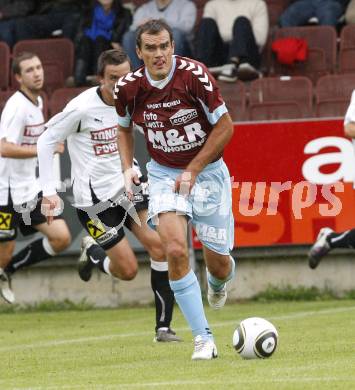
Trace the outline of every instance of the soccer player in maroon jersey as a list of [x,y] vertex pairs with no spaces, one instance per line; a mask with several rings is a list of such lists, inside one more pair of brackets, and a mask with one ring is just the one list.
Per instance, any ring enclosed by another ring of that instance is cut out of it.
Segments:
[[162,240],[168,261],[170,284],[178,304],[190,326],[195,339],[195,345],[192,360],[217,358],[217,349],[204,312],[199,284],[195,275],[189,266],[187,236],[187,223],[191,221],[202,244],[207,270],[209,304],[216,309],[222,307],[227,299],[226,282],[233,278],[236,264],[230,254],[234,237],[234,225],[231,203],[231,188],[229,172],[222,158],[223,149],[233,135],[232,122],[215,81],[204,65],[191,59],[174,55],[174,43],[171,28],[162,20],[149,20],[137,30],[137,53],[145,65],[117,80],[114,92],[119,125],[119,146],[125,178],[126,191],[132,197],[135,185],[140,181],[132,168],[134,140],[132,130],[132,122],[144,132],[148,149],[152,159],[147,165],[150,193],[148,223],[156,228]]

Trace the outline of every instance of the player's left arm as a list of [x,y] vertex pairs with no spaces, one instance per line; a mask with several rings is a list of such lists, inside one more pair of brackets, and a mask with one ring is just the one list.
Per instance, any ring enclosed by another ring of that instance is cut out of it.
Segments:
[[[193,69],[191,73],[186,72],[189,78],[187,82],[190,94],[194,97],[195,101],[200,103],[210,124],[213,126],[206,141],[201,149],[194,158],[190,161],[182,174],[177,179],[175,183],[175,190],[179,192],[190,192],[199,173],[210,163],[216,160],[222,153],[225,146],[233,136],[233,124],[225,104],[215,80],[204,65],[200,63],[190,63],[185,61],[180,65]],[[181,188],[182,183],[184,188]]]
[[222,153],[225,147],[232,137],[234,132],[233,127],[232,119],[228,113],[224,113],[220,118],[212,130],[206,142],[203,147],[193,160],[188,164],[187,169],[188,170],[197,174],[201,172],[208,164],[218,158]]

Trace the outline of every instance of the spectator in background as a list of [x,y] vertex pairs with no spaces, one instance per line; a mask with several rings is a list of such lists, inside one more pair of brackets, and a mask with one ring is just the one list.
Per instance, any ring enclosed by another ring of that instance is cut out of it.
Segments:
[[196,21],[196,6],[191,0],[152,0],[137,8],[133,16],[133,22],[128,32],[123,36],[123,46],[131,60],[133,69],[139,67],[142,63],[139,59],[136,53],[136,29],[150,19],[164,19],[169,25],[173,31],[175,46],[175,54],[184,56],[190,54],[189,42],[192,38],[193,29]]
[[52,36],[62,36],[73,40],[76,34],[82,6],[85,0],[36,0],[37,5],[35,10],[35,14],[22,18],[16,26],[17,40],[32,39],[40,39],[49,38]]
[[355,0],[350,0],[350,1],[346,9],[345,16],[345,20],[346,24],[355,24]]
[[19,17],[23,17],[30,14],[34,10],[35,6],[35,2],[31,0],[13,1],[15,0],[0,0],[0,41],[4,41],[8,44],[10,48],[16,43],[16,27],[17,21]]
[[242,80],[251,80],[258,77],[261,60],[261,51],[266,42],[269,26],[267,6],[263,0],[211,0],[206,4],[197,35],[196,44],[196,59],[204,63],[210,68],[222,65],[219,69],[220,73],[218,79],[228,82],[235,82],[238,78]]
[[96,64],[101,53],[106,50],[113,48],[118,49],[120,46],[124,32],[127,31],[132,21],[132,17],[130,11],[123,7],[120,0],[94,0],[86,10],[82,22],[82,26],[79,30],[77,39],[76,58],[76,62],[74,74],[75,85],[80,86],[85,85],[87,74],[96,74]]
[[281,27],[291,27],[307,25],[312,18],[316,18],[319,25],[324,25],[337,26],[339,19],[344,13],[349,0],[296,0],[291,3],[281,15],[279,23]]

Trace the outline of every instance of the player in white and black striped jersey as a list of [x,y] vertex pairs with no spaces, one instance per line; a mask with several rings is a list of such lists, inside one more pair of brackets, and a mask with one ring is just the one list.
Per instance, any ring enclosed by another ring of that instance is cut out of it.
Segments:
[[[44,128],[43,103],[40,92],[43,85],[44,77],[42,64],[38,56],[32,53],[25,52],[13,59],[13,72],[21,87],[7,101],[1,116],[0,129],[1,151],[0,164],[0,293],[7,302],[12,303],[16,300],[11,287],[11,275],[21,268],[29,266],[51,257],[65,249],[70,243],[70,234],[66,224],[61,218],[57,218],[51,226],[47,226],[45,217],[40,212],[41,199],[40,188],[36,177],[37,155],[36,143]],[[37,239],[13,256],[18,228],[24,236],[39,231],[44,234],[44,238]],[[53,146],[55,152],[62,152],[64,149],[63,145],[57,144]]]
[[88,89],[69,102],[62,112],[54,116],[46,125],[47,129],[38,142],[40,180],[44,197],[42,206],[49,210],[48,223],[52,220],[51,211],[59,208],[60,202],[52,175],[52,160],[55,143],[67,140],[68,148],[71,160],[73,193],[79,221],[90,235],[83,239],[81,256],[79,260],[79,274],[82,280],[86,281],[90,280],[92,271],[95,267],[122,280],[132,280],[137,272],[137,260],[124,233],[123,226],[131,230],[149,253],[151,260],[151,282],[156,304],[156,341],[176,341],[180,340],[170,328],[174,302],[174,298],[168,281],[168,267],[158,234],[149,228],[146,223],[148,201],[147,186],[136,163],[134,167],[141,177],[141,182],[132,204],[124,194],[124,179],[117,147],[117,118],[112,91],[116,80],[131,70],[128,56],[121,50],[108,50],[101,54],[98,63],[98,74],[101,86]]

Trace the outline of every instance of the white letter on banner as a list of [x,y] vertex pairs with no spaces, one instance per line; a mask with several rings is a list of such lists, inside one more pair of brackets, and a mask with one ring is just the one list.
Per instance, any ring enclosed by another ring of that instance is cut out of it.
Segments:
[[[296,219],[302,219],[302,209],[310,207],[316,201],[317,187],[315,184],[304,181],[296,184],[293,189],[292,196],[292,207],[293,213]],[[303,196],[306,189],[305,197]]]
[[[338,152],[324,153],[310,157],[304,163],[302,167],[302,174],[307,181],[317,184],[331,184],[341,180],[348,182],[353,182],[355,175],[355,162],[353,145],[349,140],[339,137],[323,137],[311,141],[305,146],[304,153],[309,154],[319,153],[322,148],[331,147],[336,147],[341,150]],[[336,163],[340,164],[339,168],[333,173],[323,173],[320,171],[321,167],[331,164],[336,164]]]

